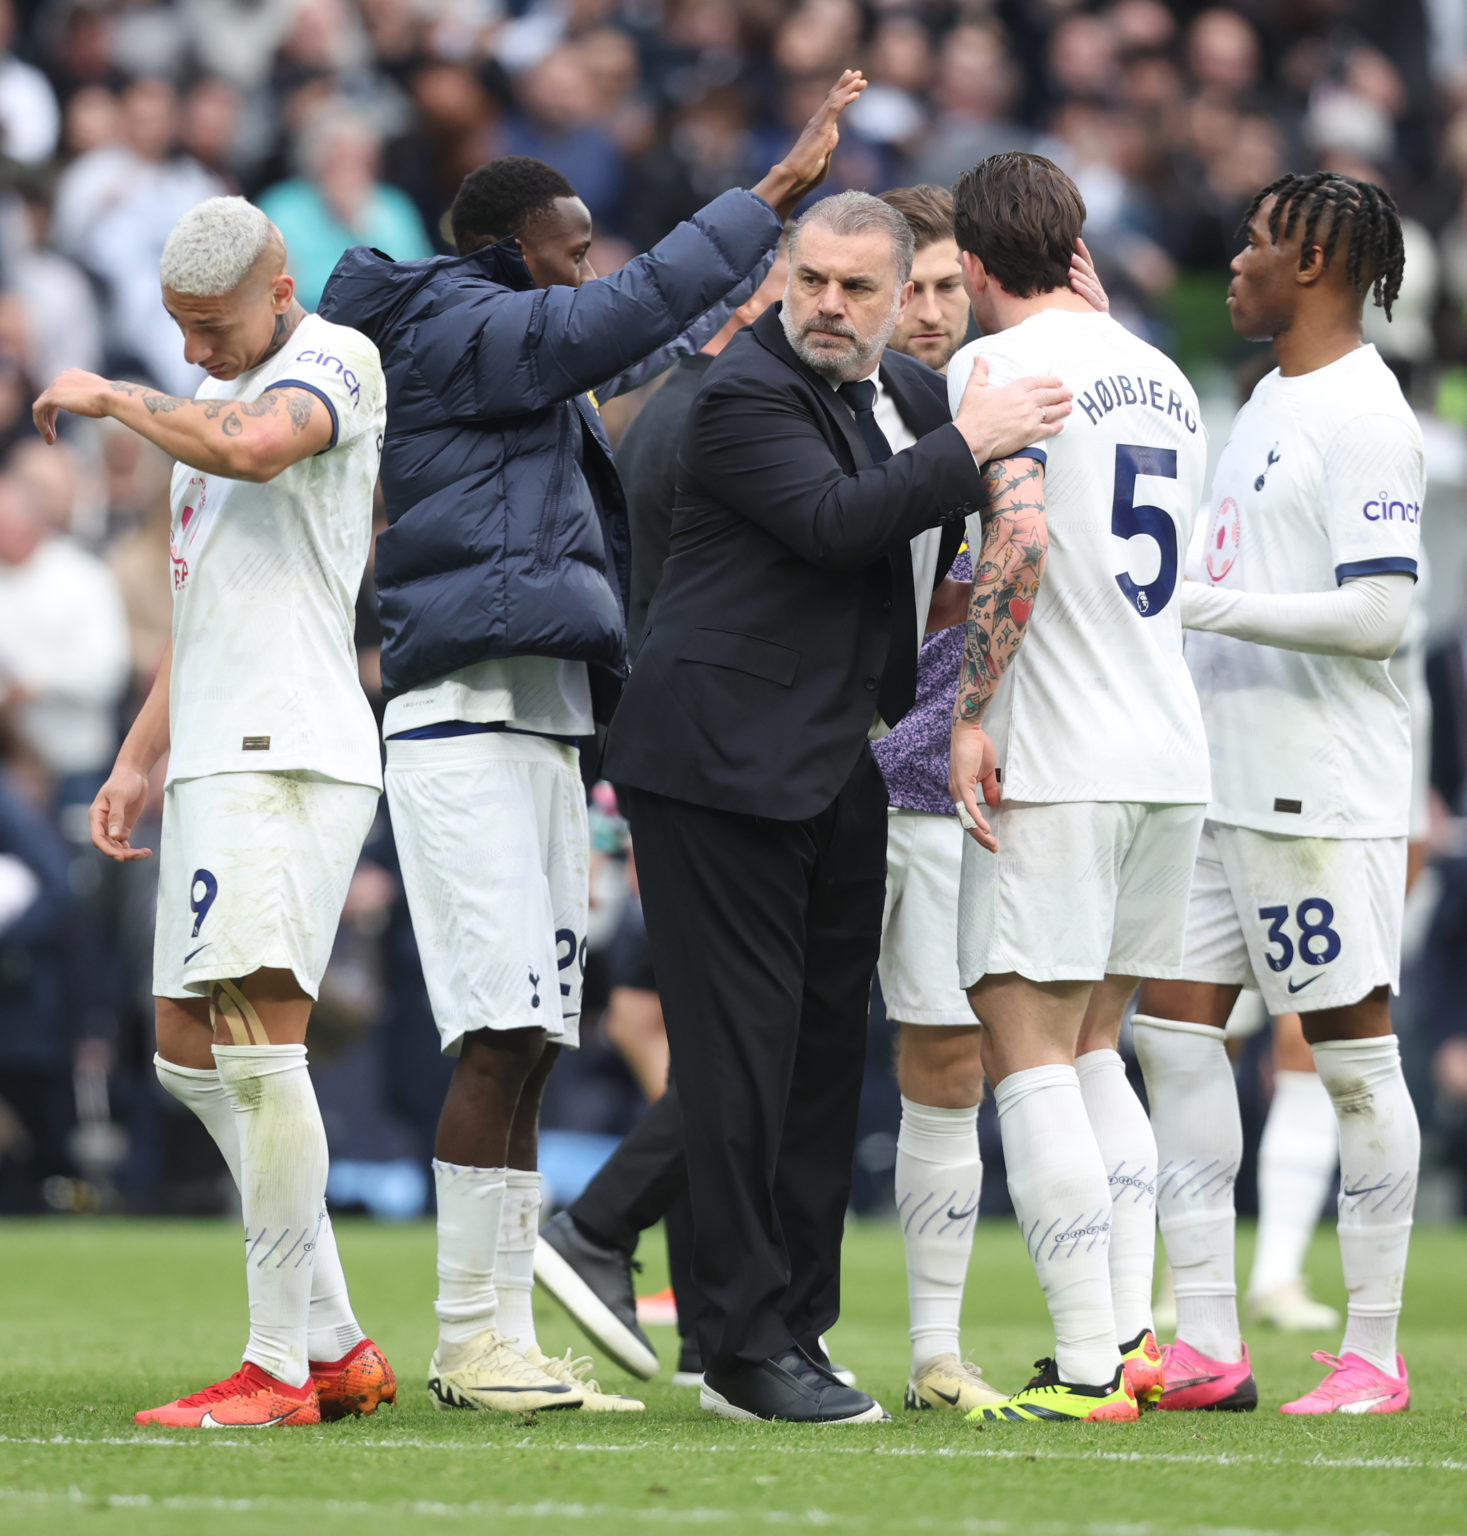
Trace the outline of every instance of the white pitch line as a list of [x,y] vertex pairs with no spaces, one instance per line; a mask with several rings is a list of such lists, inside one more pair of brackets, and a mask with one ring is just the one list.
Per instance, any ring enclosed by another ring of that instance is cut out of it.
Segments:
[[[479,1500],[457,1504],[420,1500],[351,1501],[285,1497],[239,1498],[129,1494],[93,1495],[74,1485],[65,1491],[0,1489],[0,1503],[55,1504],[122,1510],[148,1509],[197,1513],[300,1513],[303,1505],[327,1515],[377,1518],[386,1513],[439,1519],[522,1518],[596,1522],[619,1518],[639,1524],[687,1525],[794,1526],[890,1529],[890,1517],[884,1513],[836,1513],[817,1507],[786,1511],[696,1507],[681,1510],[660,1505],[625,1506],[538,1501],[530,1504],[501,1504]],[[904,1529],[981,1536],[1286,1536],[1279,1530],[1195,1523],[1158,1525],[1147,1522],[1061,1522],[907,1516],[902,1519]]]
[[[565,1443],[537,1437],[505,1442],[347,1436],[336,1439],[317,1438],[310,1443],[321,1446],[463,1453],[476,1452],[532,1451],[537,1453],[628,1454],[652,1452],[682,1455],[762,1454],[796,1456],[853,1455],[904,1458],[1047,1461],[1072,1463],[1113,1462],[1226,1467],[1255,1466],[1333,1470],[1467,1472],[1467,1461],[1452,1459],[1429,1460],[1399,1456],[1371,1457],[1331,1457],[1321,1453],[1300,1457],[1259,1453],[1176,1453],[1156,1451],[1058,1451],[1038,1444],[1028,1448],[762,1444],[752,1439],[745,1444],[688,1444],[647,1440],[630,1443]],[[0,1435],[0,1445],[55,1446],[105,1446],[169,1449],[208,1447],[277,1450],[280,1444],[275,1437],[254,1435],[244,1440],[222,1437],[210,1431],[197,1439],[172,1436],[22,1437]]]

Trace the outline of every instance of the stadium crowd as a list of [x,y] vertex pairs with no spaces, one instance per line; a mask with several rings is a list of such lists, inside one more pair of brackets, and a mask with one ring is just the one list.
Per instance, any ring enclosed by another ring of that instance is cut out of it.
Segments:
[[[1433,664],[1433,871],[1419,893],[1417,952],[1396,1017],[1440,1168],[1451,1172],[1436,1209],[1467,1199],[1467,944],[1467,661],[1467,517],[1467,22],[1450,0],[1199,6],[1128,0],[1105,4],[810,0],[590,0],[521,4],[484,0],[196,0],[0,5],[0,975],[0,1210],[216,1210],[230,1186],[203,1132],[156,1089],[151,1063],[152,865],[104,866],[89,845],[85,813],[152,678],[169,629],[168,460],[114,422],[74,422],[59,451],[41,449],[27,409],[42,382],[77,366],[191,395],[198,380],[158,299],[158,256],[177,217],[204,197],[242,191],[283,231],[302,302],[311,309],[344,249],[369,244],[404,259],[450,248],[445,213],[465,172],[501,154],[534,155],[567,174],[595,217],[594,270],[611,273],[723,189],[757,179],[845,63],[859,61],[873,84],[849,112],[827,190],[949,182],[1001,148],[1035,148],[1071,171],[1090,210],[1085,233],[1117,317],[1176,356],[1225,420],[1241,351],[1219,302],[1239,220],[1254,190],[1286,168],[1333,168],[1390,186],[1406,217],[1407,275],[1391,327],[1366,322],[1427,425]],[[447,1069],[439,1056],[386,815],[381,813],[358,869],[312,1032],[312,1055],[333,1155],[332,1201],[394,1216],[419,1212]],[[632,1072],[602,1032],[553,1076],[545,1103],[547,1181],[564,1199],[637,1112],[646,1039],[626,1009],[610,1018]],[[586,1017],[604,1012],[636,905],[624,826],[604,790],[593,797],[593,904]],[[868,1068],[856,1198],[869,1210],[889,1204],[897,1096],[878,1028]],[[361,677],[380,712],[375,599],[369,583],[357,612]],[[1249,1045],[1239,1072],[1256,1133],[1269,1089],[1264,1053]],[[996,1138],[985,1134],[987,1211],[1006,1201]],[[647,395],[639,390],[606,409],[614,441]]]

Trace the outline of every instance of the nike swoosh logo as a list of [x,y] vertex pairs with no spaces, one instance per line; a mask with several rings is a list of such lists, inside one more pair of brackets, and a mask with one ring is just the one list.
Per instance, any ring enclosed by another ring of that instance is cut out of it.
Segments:
[[1300,992],[1321,978],[1318,976],[1314,976],[1303,982],[1296,985],[1293,981],[1288,982],[1287,990],[1292,994]]
[[960,1393],[949,1394],[934,1387],[927,1389],[936,1397],[954,1407],[958,1406],[960,1399]]
[[1219,1375],[1203,1375],[1205,1376],[1175,1380],[1168,1376],[1165,1382],[1165,1396],[1192,1388],[1208,1385],[1221,1379]]
[[203,945],[199,946],[184,957],[184,963],[186,964],[205,948],[209,946],[209,940]]
[[947,1214],[949,1220],[954,1222],[966,1220],[972,1217],[976,1212],[978,1208],[977,1203],[967,1211],[959,1212],[949,1208]]
[[290,1412],[267,1420],[252,1424],[238,1424],[226,1423],[216,1420],[210,1412],[206,1412],[200,1422],[198,1427],[204,1428],[247,1429],[272,1427],[282,1423],[291,1416]]
[[1342,1404],[1336,1411],[1340,1413],[1351,1414],[1363,1414],[1370,1411],[1379,1404],[1389,1402],[1393,1394],[1387,1393],[1368,1398],[1356,1400],[1348,1403]]

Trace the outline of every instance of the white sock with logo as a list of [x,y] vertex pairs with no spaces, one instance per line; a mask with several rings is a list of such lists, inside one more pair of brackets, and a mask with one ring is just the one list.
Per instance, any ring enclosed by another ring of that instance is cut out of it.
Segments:
[[288,1385],[302,1387],[309,1377],[307,1339],[315,1247],[323,1221],[328,1159],[326,1137],[302,1045],[215,1046],[213,1050],[221,1081],[233,1105],[239,1136],[242,1204],[245,1224],[247,1284],[251,1325],[245,1358]]
[[498,1329],[523,1351],[537,1344],[533,1314],[534,1253],[538,1237],[541,1200],[541,1175],[535,1171],[512,1169],[507,1170],[494,1275],[498,1298]]
[[488,1169],[446,1163],[435,1158],[433,1162],[437,1207],[437,1262],[438,1292],[434,1310],[439,1322],[440,1348],[450,1353],[497,1323],[498,1304],[495,1271],[506,1185],[506,1169]]
[[1265,1123],[1258,1154],[1259,1224],[1248,1294],[1257,1298],[1301,1282],[1305,1255],[1328,1198],[1339,1156],[1339,1127],[1330,1095],[1316,1072],[1276,1070],[1273,1097]]
[[[327,1363],[340,1359],[366,1336],[354,1316],[332,1226],[324,1207],[314,1253],[307,1353],[312,1362]],[[239,1131],[233,1106],[216,1069],[185,1068],[154,1054],[155,1073],[164,1089],[198,1118],[216,1144],[237,1188],[241,1186]]]
[[1132,1021],[1133,1039],[1146,1083],[1158,1153],[1157,1218],[1174,1275],[1178,1314],[1177,1338],[1210,1359],[1234,1363],[1243,1357],[1236,1302],[1234,1186],[1244,1147],[1236,1084],[1221,1028],[1136,1014]]
[[1354,1353],[1393,1377],[1397,1374],[1396,1337],[1420,1160],[1420,1128],[1401,1067],[1398,1039],[1394,1035],[1314,1044],[1314,1060],[1338,1116],[1340,1147],[1339,1241],[1348,1298],[1347,1322],[1341,1353]]
[[1076,1067],[1086,1111],[1106,1168],[1112,1201],[1109,1258],[1112,1297],[1118,1342],[1124,1347],[1152,1327],[1152,1296],[1156,1238],[1155,1200],[1157,1157],[1155,1138],[1146,1111],[1128,1080],[1124,1060],[1115,1049],[1099,1049],[1077,1056]]
[[994,1089],[1011,1199],[1053,1321],[1056,1338],[1055,1360],[1062,1380],[1077,1385],[1109,1385],[1120,1367],[1109,1274],[1110,1192],[1100,1151],[1090,1125],[1074,1067],[1050,1065],[1019,1071],[1008,1076]]
[[948,1109],[922,1105],[903,1096],[895,1169],[897,1213],[902,1226],[908,1284],[913,1373],[932,1358],[948,1353],[961,1358],[960,1315],[965,1281],[978,1214],[982,1172],[977,1133],[977,1108]]

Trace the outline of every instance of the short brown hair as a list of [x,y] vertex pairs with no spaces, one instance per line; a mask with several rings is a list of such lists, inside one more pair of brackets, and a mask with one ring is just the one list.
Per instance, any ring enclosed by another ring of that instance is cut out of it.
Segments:
[[1082,196],[1072,179],[1049,159],[1031,153],[1007,152],[990,156],[962,175],[954,187],[954,233],[961,249],[979,257],[988,273],[1009,293],[1022,299],[1066,287],[1072,257],[1087,213]]
[[940,241],[954,238],[954,201],[951,193],[937,185],[922,184],[914,186],[892,189],[880,195],[881,200],[898,212],[907,222],[913,234],[916,249],[923,249]]

